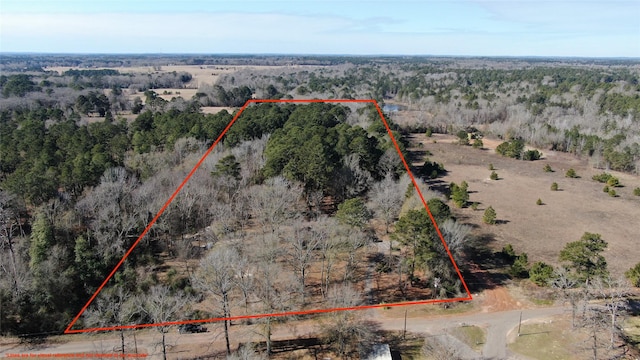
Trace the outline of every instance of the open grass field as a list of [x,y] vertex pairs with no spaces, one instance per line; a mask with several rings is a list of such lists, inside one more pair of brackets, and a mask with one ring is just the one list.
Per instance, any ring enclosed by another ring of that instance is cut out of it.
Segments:
[[571,324],[569,319],[564,318],[558,321],[550,321],[539,323],[523,324],[521,330],[521,335],[513,334],[512,342],[509,346],[510,350],[516,353],[529,357],[527,358],[545,360],[570,360],[582,358],[570,344],[574,344],[581,341],[581,334],[571,331]]
[[[184,86],[188,89],[196,89],[202,84],[212,84],[216,82],[221,75],[233,73],[242,69],[254,69],[258,71],[278,69],[281,68],[288,68],[291,66],[283,65],[266,66],[264,65],[166,65],[158,67],[148,66],[126,67],[106,67],[92,68],[93,70],[104,69],[111,69],[119,71],[120,73],[145,74],[178,72],[187,72],[192,75],[192,80]],[[57,66],[45,68],[46,71],[55,71],[61,74],[66,71],[72,69],[79,69],[76,67]],[[301,68],[306,66],[296,64],[295,68]],[[164,89],[158,89],[161,94]]]
[[482,348],[486,340],[486,332],[483,328],[476,326],[462,326],[450,330],[450,333],[476,351],[481,351]]
[[626,319],[623,323],[622,327],[624,332],[626,336],[628,336],[632,344],[634,344],[637,348],[638,352],[640,352],[640,316],[634,316]]
[[[489,240],[487,245],[498,250],[508,243],[512,244],[517,253],[527,252],[531,263],[541,260],[557,266],[559,253],[566,243],[579,240],[584,232],[598,233],[610,244],[604,254],[611,272],[615,275],[621,275],[640,260],[639,242],[640,197],[633,195],[633,188],[640,186],[640,178],[632,175],[612,172],[625,187],[616,188],[619,197],[612,197],[602,191],[603,185],[590,178],[603,171],[591,169],[586,162],[568,154],[543,150],[543,159],[536,161],[523,161],[503,157],[495,153],[495,147],[501,142],[484,139],[485,149],[475,149],[470,146],[457,145],[454,136],[437,134],[430,138],[422,134],[415,134],[410,137],[415,150],[431,152],[430,160],[442,163],[448,172],[445,176],[432,181],[432,187],[445,189],[451,181],[458,183],[465,180],[469,185],[470,201],[479,203],[477,210],[467,208],[455,210],[459,219],[473,225],[475,233]],[[483,211],[490,205],[497,211],[498,225],[486,225],[482,223]],[[489,164],[493,164],[499,176],[499,180],[490,180]],[[564,177],[568,168],[574,168],[580,178],[572,179]],[[555,171],[550,173],[543,172],[544,164],[549,164]],[[559,191],[550,191],[552,182],[558,182]],[[543,205],[536,205],[537,199],[542,199]]]

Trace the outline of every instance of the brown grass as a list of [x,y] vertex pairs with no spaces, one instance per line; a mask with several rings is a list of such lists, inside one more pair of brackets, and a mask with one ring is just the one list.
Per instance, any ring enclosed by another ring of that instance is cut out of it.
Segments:
[[521,330],[521,336],[512,333],[511,342],[509,345],[510,350],[533,359],[566,360],[583,358],[585,354],[577,355],[576,350],[570,344],[575,344],[581,342],[584,338],[583,334],[571,330],[571,323],[566,317],[558,320],[527,324],[523,324]]
[[[439,180],[443,186],[452,181],[459,183],[463,180],[469,182],[470,202],[480,202],[477,212],[469,208],[457,210],[456,214],[460,220],[477,225],[476,233],[495,237],[495,242],[491,246],[497,250],[510,242],[517,252],[528,252],[530,262],[541,261],[557,265],[559,252],[569,242],[579,240],[584,232],[599,233],[609,244],[605,254],[612,274],[619,275],[637,263],[639,253],[637,249],[637,221],[640,217],[640,199],[632,195],[633,188],[640,186],[640,179],[634,175],[614,173],[625,187],[616,190],[621,197],[613,198],[602,192],[602,185],[590,179],[594,175],[603,171],[589,168],[586,160],[578,159],[568,154],[543,150],[544,159],[531,162],[512,159],[497,155],[494,150],[499,141],[483,139],[486,149],[481,150],[466,146],[455,145],[453,136],[438,134],[429,139],[422,134],[416,134],[410,139],[415,143],[424,143],[421,149],[433,152],[431,159],[444,164],[448,174]],[[500,223],[494,226],[484,225],[482,219],[483,210],[491,205],[496,211]],[[487,167],[492,162],[501,179],[496,181],[488,179],[491,172]],[[573,167],[581,178],[575,179],[564,178],[565,170]],[[547,162],[556,172],[545,173],[542,169]],[[558,182],[560,191],[552,192],[550,186],[552,182]],[[538,198],[544,199],[544,206],[535,205]]]

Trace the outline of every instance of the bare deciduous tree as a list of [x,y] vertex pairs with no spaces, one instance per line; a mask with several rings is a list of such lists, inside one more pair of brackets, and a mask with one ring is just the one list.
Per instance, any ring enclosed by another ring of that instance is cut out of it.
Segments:
[[460,354],[458,350],[453,347],[448,346],[440,341],[434,337],[425,338],[425,342],[422,348],[423,354],[434,360],[462,360],[463,358]]
[[255,267],[247,256],[242,252],[234,265],[233,263],[233,267],[235,274],[235,281],[237,286],[242,293],[244,306],[245,310],[245,314],[249,314],[249,297],[253,290],[255,285],[254,280],[254,276],[253,272]]
[[111,168],[106,170],[101,179],[101,183],[88,195],[77,203],[77,210],[83,216],[89,227],[89,233],[95,241],[93,245],[98,253],[102,254],[107,259],[121,257],[127,245],[126,240],[130,237],[134,237],[138,234],[134,230],[140,226],[141,217],[139,204],[133,202],[133,193],[138,185],[137,179],[129,175],[124,168]]
[[237,351],[227,356],[227,360],[265,360],[269,358],[264,355],[259,353],[249,345],[245,345],[240,347]]
[[[165,323],[173,321],[180,320],[180,316],[183,312],[190,299],[182,294],[172,294],[168,287],[160,285],[153,286],[149,293],[143,297],[137,298],[137,304],[140,310],[149,318],[152,323]],[[155,328],[161,333],[162,339],[161,343],[163,356],[163,360],[167,360],[166,347],[166,334],[169,330],[170,326],[164,325],[160,325]]]
[[311,191],[306,194],[306,198],[308,207],[312,217],[316,219],[322,214],[322,208],[324,197],[325,199],[324,193],[321,189],[316,191]]
[[[95,327],[104,327],[128,325],[139,310],[136,306],[135,302],[135,298],[130,296],[130,294],[121,287],[104,289],[99,296],[84,314],[87,323]],[[121,346],[120,350],[124,356],[126,350],[125,345],[125,341],[124,330],[119,330],[121,339]]]
[[[446,219],[439,227],[450,253],[460,266],[460,261],[469,244],[468,238],[471,231],[471,227],[451,219]],[[460,286],[461,284],[450,259],[440,239],[436,237],[433,240],[433,244],[436,255],[427,260],[427,264],[430,270],[448,284],[457,286],[457,292],[461,291]],[[444,290],[443,286],[440,290]]]
[[320,251],[321,263],[321,290],[323,297],[326,297],[331,283],[331,271],[335,263],[339,251],[338,247],[340,243],[340,239],[337,235],[338,223],[335,218],[321,217],[314,224],[312,232],[318,240],[318,246]]
[[298,183],[291,182],[281,177],[276,177],[268,179],[263,185],[250,187],[250,202],[252,211],[256,221],[264,230],[269,229],[273,232],[276,228],[297,216],[299,204],[303,191],[303,187]]
[[[344,311],[337,311],[329,314],[320,325],[320,331],[325,342],[328,344],[342,357],[366,354],[374,342],[378,328],[378,324],[371,321],[366,321],[366,313],[361,310],[348,310]],[[350,308],[362,304],[362,295],[350,285],[342,284],[342,285],[331,287],[328,298],[331,308]]]
[[[236,287],[236,272],[234,267],[239,261],[240,257],[236,250],[229,247],[217,246],[212,249],[205,258],[200,261],[200,266],[192,278],[193,285],[198,289],[214,297],[219,307],[219,310],[222,316],[227,319],[231,316],[230,309],[230,298],[232,290]],[[224,320],[224,330],[227,350],[227,354],[230,354],[229,330],[230,320]]]
[[389,226],[398,216],[404,200],[404,193],[406,189],[400,189],[398,182],[394,181],[392,174],[387,174],[383,180],[373,185],[371,191],[369,192],[373,209],[376,215],[384,221],[385,227],[385,233],[389,234]]
[[554,273],[553,280],[551,284],[552,287],[560,290],[563,300],[569,301],[572,308],[572,327],[576,327],[576,316],[578,304],[581,296],[580,293],[575,290],[577,283],[574,277],[572,277],[565,267],[555,269]]
[[259,139],[255,139],[248,141],[244,141],[232,148],[231,152],[242,165],[241,172],[242,183],[245,185],[251,182],[253,178],[257,176],[266,163],[266,159],[264,153],[269,136],[267,133]]
[[590,290],[599,299],[604,300],[604,304],[601,305],[602,311],[609,315],[610,349],[615,348],[615,342],[620,332],[620,322],[619,318],[623,313],[627,297],[632,293],[629,284],[625,280],[608,277],[602,278],[596,278],[589,284]]
[[[255,280],[255,293],[260,302],[262,313],[267,314],[279,313],[289,310],[294,302],[294,295],[297,287],[296,280],[291,273],[285,271],[277,264],[264,261],[258,264],[258,273]],[[265,337],[267,348],[267,354],[270,354],[272,350],[271,341],[273,316],[268,316],[260,320],[262,332],[261,335]]]
[[[7,279],[11,279],[11,287],[15,295],[19,289],[19,279],[18,264],[19,260],[16,251],[14,241],[15,237],[25,235],[20,218],[21,207],[18,203],[16,197],[3,190],[0,190],[0,271],[5,274]],[[5,252],[8,252],[8,256],[5,256]]]
[[403,169],[404,167],[399,155],[395,147],[389,147],[383,154],[379,160],[377,165],[381,172],[387,175],[392,175],[400,169]]
[[355,261],[358,250],[365,247],[370,244],[370,240],[361,230],[351,227],[345,228],[344,241],[345,252],[347,253],[347,261],[345,269],[344,281],[354,281],[354,275],[357,268],[357,262]]
[[293,224],[293,231],[287,242],[287,253],[295,272],[298,274],[300,287],[299,292],[303,304],[305,300],[305,281],[307,273],[307,270],[313,260],[314,251],[321,241],[314,233],[310,227],[299,221],[298,221]]

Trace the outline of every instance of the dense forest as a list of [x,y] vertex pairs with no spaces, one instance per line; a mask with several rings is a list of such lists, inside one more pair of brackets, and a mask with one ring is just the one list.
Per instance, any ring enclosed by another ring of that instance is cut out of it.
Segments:
[[[416,114],[412,122],[389,122],[403,153],[407,145],[403,136],[419,130],[454,134],[469,128],[525,146],[562,151],[589,158],[593,167],[636,173],[640,170],[640,72],[638,63],[617,61],[410,58],[406,59],[336,58],[195,58],[41,57],[2,56],[0,115],[0,334],[60,333],[64,329],[202,155],[233,118],[233,111],[252,97],[271,99],[310,98],[373,98],[382,104],[403,103]],[[388,302],[419,297],[456,297],[464,291],[410,183],[398,155],[374,107],[320,104],[262,104],[249,106],[113,278],[104,294],[111,304],[164,291],[189,297],[192,306],[181,318],[282,311],[337,301],[336,292],[360,291],[348,305],[365,302],[365,297]],[[187,72],[134,73],[121,66],[145,64],[158,67],[167,62],[195,65],[223,64],[298,65],[261,69],[245,68],[220,76],[216,83],[200,84],[193,98],[162,99],[161,89],[193,86],[193,76]],[[464,258],[470,229],[456,221],[446,203],[449,198],[465,202],[466,188],[462,183],[460,196],[423,190],[455,258]],[[216,288],[204,269],[221,261],[220,257],[238,259],[228,274],[260,273],[264,276],[243,277],[227,290]],[[381,259],[362,261],[376,236],[372,223],[377,222],[397,245]],[[370,262],[380,277],[394,283],[392,289],[374,291],[363,286]],[[123,323],[123,319],[106,319],[98,311],[82,317],[77,327]],[[126,318],[128,322],[159,322],[142,304]],[[425,178],[436,177],[445,169],[429,162],[412,170]],[[61,73],[44,70],[51,65],[79,67]],[[211,106],[232,107],[212,114],[202,110]]]

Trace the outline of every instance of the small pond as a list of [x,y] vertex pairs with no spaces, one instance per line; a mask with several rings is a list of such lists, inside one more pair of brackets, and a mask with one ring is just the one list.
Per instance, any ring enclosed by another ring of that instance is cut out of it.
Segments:
[[407,107],[403,105],[391,104],[385,104],[382,106],[382,110],[385,112],[395,112],[408,109],[407,108]]

